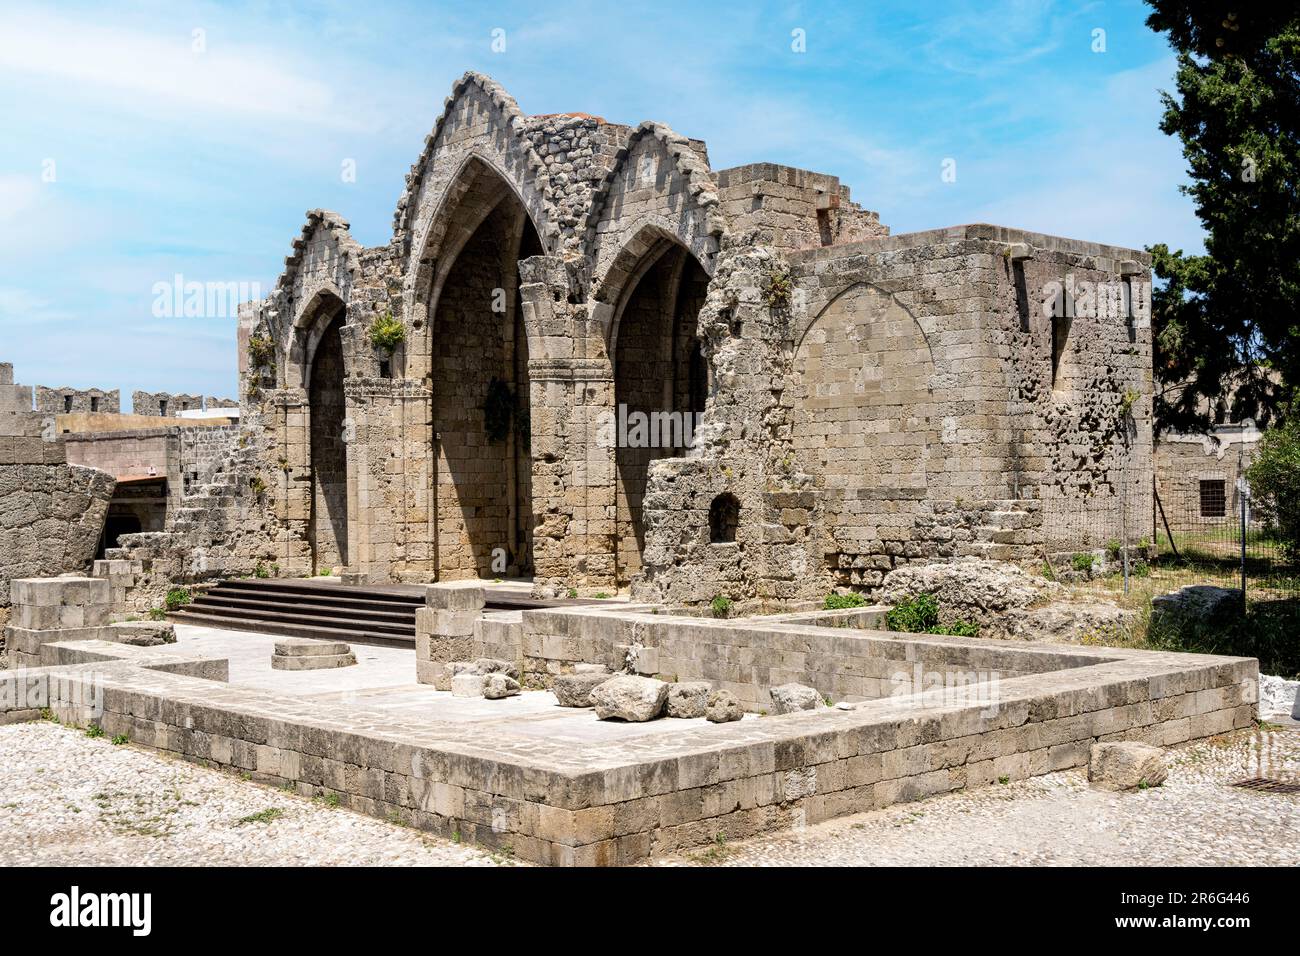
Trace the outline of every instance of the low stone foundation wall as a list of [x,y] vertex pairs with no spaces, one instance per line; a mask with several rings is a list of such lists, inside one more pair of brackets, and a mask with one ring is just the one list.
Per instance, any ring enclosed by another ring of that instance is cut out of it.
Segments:
[[[1119,659],[1003,681],[996,703],[927,706],[921,696],[869,702],[850,710],[827,709],[690,729],[669,735],[577,744],[496,727],[439,725],[330,702],[303,701],[150,668],[148,651],[124,647],[125,660],[0,675],[0,710],[10,719],[30,719],[40,712],[3,690],[18,680],[59,681],[70,703],[53,705],[61,720],[99,724],[106,733],[215,766],[228,767],[310,796],[331,795],[352,809],[507,851],[527,860],[556,865],[623,865],[663,853],[805,824],[957,789],[1085,765],[1092,742],[1127,738],[1165,746],[1249,726],[1255,717],[1256,663],[1252,660],[1186,655],[1127,653]],[[167,662],[174,670],[202,666],[172,655]]]

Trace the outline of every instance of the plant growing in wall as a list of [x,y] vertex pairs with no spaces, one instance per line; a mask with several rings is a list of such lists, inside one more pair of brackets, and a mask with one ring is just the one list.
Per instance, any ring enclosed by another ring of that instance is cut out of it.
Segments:
[[273,340],[269,336],[261,334],[255,334],[250,339],[248,345],[248,351],[250,367],[260,370],[272,367],[274,360],[275,349]]
[[778,271],[771,274],[763,294],[764,301],[771,309],[781,309],[789,306],[793,287],[793,280],[788,272]]
[[373,348],[390,356],[404,341],[406,336],[405,325],[399,320],[395,319],[390,312],[375,319],[369,330],[369,338]]
[[729,616],[733,607],[733,602],[729,597],[723,594],[719,594],[714,597],[710,605],[711,611],[715,617],[721,618],[725,618]]
[[864,606],[866,602],[862,595],[856,592],[850,592],[846,594],[831,592],[825,598],[823,607],[827,610],[838,610],[856,608]]

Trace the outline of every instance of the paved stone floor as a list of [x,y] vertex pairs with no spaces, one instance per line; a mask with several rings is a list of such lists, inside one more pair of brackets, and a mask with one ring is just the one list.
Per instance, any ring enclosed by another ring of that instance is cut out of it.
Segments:
[[[1248,775],[1300,779],[1300,728],[1244,734],[1172,752],[1170,780],[1162,787],[1122,795],[1091,791],[1079,770],[889,808],[808,828],[658,861],[657,865],[866,865],[1027,864],[1300,865],[1300,798],[1240,790],[1228,785]],[[487,853],[126,745],[121,746],[43,721],[0,728],[0,864],[489,865],[516,863],[507,856]]]

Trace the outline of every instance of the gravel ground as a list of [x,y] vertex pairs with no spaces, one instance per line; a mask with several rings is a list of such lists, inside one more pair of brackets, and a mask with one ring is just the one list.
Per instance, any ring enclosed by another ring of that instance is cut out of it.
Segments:
[[[1300,781],[1300,727],[1260,733],[1246,732],[1171,752],[1169,780],[1159,788],[1117,795],[1089,789],[1083,771],[1070,771],[889,808],[806,828],[656,861],[657,865],[1111,865],[1300,865],[1300,795],[1276,795],[1230,787],[1231,782],[1256,775]],[[139,865],[489,865],[515,862],[242,779],[50,723],[38,722],[0,728],[0,864]]]
[[498,860],[486,853],[219,772],[107,740],[88,738],[83,732],[47,722],[0,726],[0,866],[25,865],[491,865]]
[[1090,789],[1083,770],[1060,772],[1006,785],[985,787],[844,818],[819,825],[658,861],[660,865],[780,866],[785,865],[869,866],[874,865],[1156,865],[1179,866],[1218,865],[1300,866],[1300,795],[1276,795],[1231,787],[1239,779],[1264,776],[1300,782],[1300,731],[1293,727],[1264,733],[1244,732],[1171,751],[1169,780],[1158,788],[1119,794]]

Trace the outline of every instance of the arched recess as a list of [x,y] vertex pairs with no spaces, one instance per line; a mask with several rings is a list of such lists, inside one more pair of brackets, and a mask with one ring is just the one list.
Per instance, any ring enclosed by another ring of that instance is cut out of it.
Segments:
[[905,553],[914,526],[913,513],[929,500],[946,467],[940,450],[943,407],[935,391],[935,366],[926,334],[917,319],[892,294],[866,283],[856,283],[833,297],[811,322],[797,343],[786,394],[792,406],[792,442],[802,469],[813,475],[823,492],[828,569],[844,584],[863,583],[863,572],[888,571],[893,557]]
[[597,290],[597,299],[607,296],[608,352],[612,362],[617,436],[615,447],[615,575],[619,587],[627,586],[640,570],[645,542],[644,499],[650,461],[685,455],[709,393],[708,369],[697,333],[697,321],[710,278],[697,258],[674,238],[658,230],[645,229],[620,254],[611,272],[622,277],[621,288],[608,281]]
[[306,394],[308,411],[307,452],[310,478],[307,533],[312,557],[312,574],[328,571],[337,573],[348,566],[348,468],[345,423],[347,415],[344,387],[345,371],[342,332],[346,310],[343,301],[331,292],[316,295],[295,324],[291,353],[301,355],[303,360],[301,386]]
[[532,571],[532,463],[530,449],[529,334],[519,296],[519,260],[545,252],[536,227],[516,189],[486,159],[469,156],[448,190],[411,276],[412,312],[420,325],[427,325],[426,348],[414,373],[424,377],[430,390],[433,452],[432,496],[435,566],[440,579],[526,575]]

